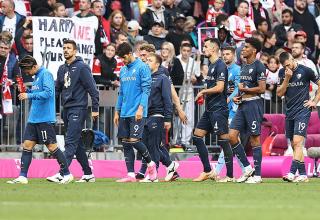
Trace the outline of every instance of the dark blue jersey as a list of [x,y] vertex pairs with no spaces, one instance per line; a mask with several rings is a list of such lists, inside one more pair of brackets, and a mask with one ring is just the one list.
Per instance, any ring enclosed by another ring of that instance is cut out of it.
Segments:
[[228,76],[228,72],[227,67],[223,61],[219,58],[216,62],[209,65],[209,67],[208,74],[206,80],[207,87],[208,89],[212,88],[216,86],[218,81],[223,81],[224,83],[224,90],[220,93],[215,93],[207,95],[206,100],[206,110],[209,111],[215,111],[228,110],[227,99]]
[[[313,70],[305,66],[298,64],[297,69],[293,70],[293,74],[290,80],[285,94],[286,106],[286,115],[287,119],[293,119],[297,116],[306,115],[310,114],[311,110],[303,106],[304,102],[305,101],[310,99],[309,95],[310,81],[317,83],[320,78],[315,74]],[[285,70],[283,67],[279,72],[279,80],[278,84],[280,85],[283,83],[285,76]]]
[[240,72],[240,83],[243,83],[245,88],[251,88],[258,87],[258,82],[262,80],[265,81],[266,79],[266,71],[265,67],[259,60],[255,60],[254,62],[250,64],[246,64],[242,65]]

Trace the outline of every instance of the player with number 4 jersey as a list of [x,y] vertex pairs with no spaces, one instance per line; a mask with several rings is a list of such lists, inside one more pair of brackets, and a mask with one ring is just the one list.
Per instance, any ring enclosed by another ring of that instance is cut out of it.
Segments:
[[193,135],[193,142],[196,146],[202,163],[205,170],[195,179],[192,181],[198,182],[210,179],[216,179],[216,175],[214,171],[211,167],[208,158],[208,151],[202,138],[209,132],[213,132],[218,135],[218,143],[221,147],[224,153],[227,171],[227,175],[225,179],[221,180],[221,182],[233,182],[233,156],[231,147],[229,143],[228,128],[228,117],[229,113],[228,109],[227,100],[228,72],[227,67],[223,61],[219,57],[219,52],[220,44],[218,40],[214,38],[209,38],[205,40],[203,49],[205,56],[209,58],[210,63],[207,78],[206,76],[207,88],[200,91],[195,98],[196,102],[200,97],[205,96],[206,98],[206,109],[197,125]]
[[[318,90],[316,95],[313,100],[310,99],[309,90],[310,82],[313,82],[320,86],[320,82],[319,78],[313,70],[308,67],[298,64],[291,54],[284,52],[280,54],[279,59],[284,68],[279,71],[279,81],[277,91],[277,96],[285,96],[286,104],[286,135],[294,149],[293,159],[289,173],[283,177],[284,180],[290,182],[308,182],[305,168],[303,150],[303,144],[305,140],[307,130],[307,126],[310,118],[312,108],[315,108],[320,98],[320,90]],[[297,169],[299,172],[299,176],[295,176]]]

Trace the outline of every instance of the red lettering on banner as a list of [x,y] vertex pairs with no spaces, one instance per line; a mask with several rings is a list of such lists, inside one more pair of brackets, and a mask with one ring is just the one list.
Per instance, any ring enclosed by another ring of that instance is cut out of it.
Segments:
[[86,26],[75,26],[74,31],[74,39],[79,40],[91,40],[89,32],[90,31],[90,27]]

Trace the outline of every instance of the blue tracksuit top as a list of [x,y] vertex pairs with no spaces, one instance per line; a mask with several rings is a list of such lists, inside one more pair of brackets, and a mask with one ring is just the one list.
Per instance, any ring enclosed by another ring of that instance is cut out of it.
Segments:
[[56,119],[55,110],[55,85],[54,81],[53,76],[46,68],[40,66],[40,68],[35,75],[34,81],[33,81],[31,90],[27,92],[28,98],[31,102],[31,106],[29,114],[28,122],[31,123],[43,123],[41,122],[55,123]]
[[167,71],[165,68],[160,66],[157,72],[153,73],[152,72],[151,78],[152,76],[151,92],[149,97],[148,106],[149,104],[148,111],[148,115],[151,116],[157,114],[163,115],[166,122],[170,122],[172,117],[172,109],[173,103],[172,105],[171,88],[171,83],[168,76],[167,77],[166,72]]
[[233,101],[233,99],[238,93],[238,85],[240,81],[240,66],[235,63],[234,63],[227,67],[228,69],[228,81],[232,81],[234,85],[234,91],[230,94],[228,98],[230,100],[228,104],[229,112],[229,117],[231,120],[234,116],[238,107]]
[[120,73],[120,87],[119,94],[117,102],[116,109],[120,113],[120,117],[134,117],[138,109],[139,105],[143,106],[143,117],[147,117],[148,113],[148,98],[150,93],[151,87],[151,71],[149,67],[138,58],[136,60],[126,66],[122,67]]

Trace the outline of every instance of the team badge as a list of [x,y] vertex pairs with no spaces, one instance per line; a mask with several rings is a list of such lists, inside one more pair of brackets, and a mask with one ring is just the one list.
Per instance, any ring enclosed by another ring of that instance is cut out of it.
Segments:
[[301,74],[297,74],[297,78],[300,79],[301,78]]
[[249,69],[249,74],[252,73],[253,69]]

